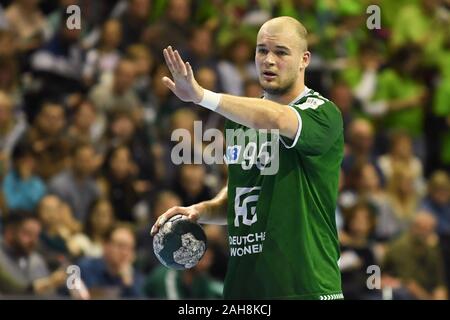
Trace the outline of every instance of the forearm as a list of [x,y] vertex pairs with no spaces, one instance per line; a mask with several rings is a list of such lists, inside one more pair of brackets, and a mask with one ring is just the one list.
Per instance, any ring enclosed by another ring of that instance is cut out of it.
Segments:
[[258,98],[239,97],[225,94],[222,94],[219,106],[215,111],[225,117],[235,122],[254,129],[276,129],[280,130],[280,134],[288,137],[293,134],[287,129],[288,125],[286,115],[293,111],[289,107],[272,101]]
[[203,223],[210,224],[227,225],[227,198],[228,200],[227,191],[227,187],[224,187],[213,199],[206,201],[201,202],[193,206],[200,212],[200,217],[198,222]]

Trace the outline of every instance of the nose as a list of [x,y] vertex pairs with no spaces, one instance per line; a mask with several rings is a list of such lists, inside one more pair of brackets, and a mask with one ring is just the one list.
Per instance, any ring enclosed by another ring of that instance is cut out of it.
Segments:
[[264,64],[267,68],[267,66],[273,66],[275,63],[274,55],[270,52],[265,56],[264,63]]

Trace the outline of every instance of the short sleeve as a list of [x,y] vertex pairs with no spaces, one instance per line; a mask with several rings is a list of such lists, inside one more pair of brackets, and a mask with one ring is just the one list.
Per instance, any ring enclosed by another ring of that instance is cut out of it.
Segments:
[[296,112],[299,122],[297,133],[294,140],[282,137],[281,141],[286,148],[294,148],[304,155],[320,155],[327,152],[343,133],[343,122],[341,114],[337,107],[330,101],[323,99],[314,97],[310,97],[303,103],[291,106]]

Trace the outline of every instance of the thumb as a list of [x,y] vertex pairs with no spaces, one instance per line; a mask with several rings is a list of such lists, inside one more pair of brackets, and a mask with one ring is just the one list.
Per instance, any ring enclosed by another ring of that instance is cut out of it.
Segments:
[[175,83],[169,78],[165,76],[162,79],[163,83],[172,91],[174,92],[175,90]]

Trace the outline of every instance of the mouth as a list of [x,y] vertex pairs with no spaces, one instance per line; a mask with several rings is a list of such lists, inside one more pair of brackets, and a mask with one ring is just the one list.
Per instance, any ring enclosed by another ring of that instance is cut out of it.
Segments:
[[277,75],[276,73],[269,71],[264,71],[262,74],[264,79],[270,81],[275,79]]

